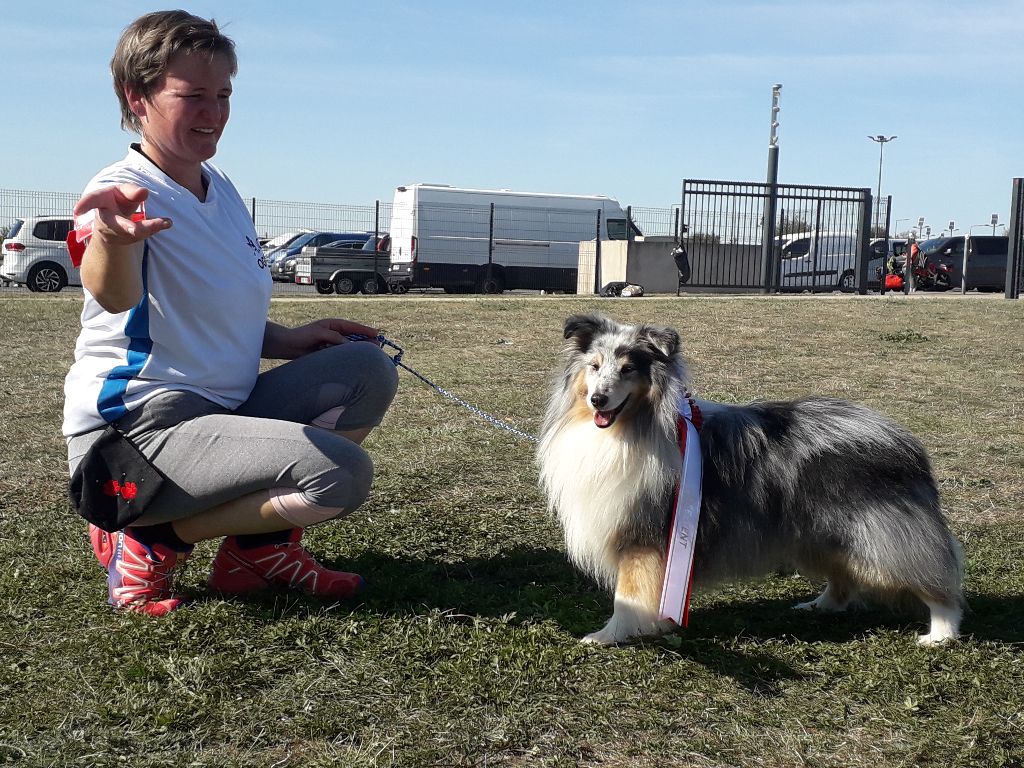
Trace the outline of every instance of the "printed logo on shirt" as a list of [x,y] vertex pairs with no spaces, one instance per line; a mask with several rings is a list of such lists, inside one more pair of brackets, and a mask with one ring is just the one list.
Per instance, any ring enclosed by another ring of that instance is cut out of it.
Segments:
[[262,269],[266,269],[268,265],[266,257],[258,243],[254,243],[250,237],[246,235],[246,241],[257,257],[257,265]]

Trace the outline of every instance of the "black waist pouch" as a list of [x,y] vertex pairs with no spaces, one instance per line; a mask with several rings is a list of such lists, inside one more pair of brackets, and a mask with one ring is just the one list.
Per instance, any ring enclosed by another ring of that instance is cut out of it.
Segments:
[[71,478],[69,485],[69,494],[72,507],[87,521],[108,532],[114,532],[122,529],[141,516],[162,487],[165,478],[128,438],[111,425],[107,427],[81,460]]

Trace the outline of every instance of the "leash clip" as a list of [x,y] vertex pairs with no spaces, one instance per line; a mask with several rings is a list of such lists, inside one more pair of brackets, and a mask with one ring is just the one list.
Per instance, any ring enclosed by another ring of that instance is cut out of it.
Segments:
[[[378,334],[373,340],[380,348],[391,347],[398,352],[390,358],[396,366],[400,365],[404,351],[401,347],[394,342],[388,339],[382,334]],[[370,337],[365,335],[356,333],[347,335],[348,339],[355,342],[362,341],[371,341]]]

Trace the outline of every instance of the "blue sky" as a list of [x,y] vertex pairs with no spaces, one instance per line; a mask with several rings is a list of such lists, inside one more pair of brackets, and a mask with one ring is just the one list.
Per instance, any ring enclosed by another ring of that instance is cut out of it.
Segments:
[[[444,2],[236,2],[204,0],[183,5],[188,11],[216,19],[237,44],[240,61],[230,122],[215,159],[247,197],[362,205],[391,198],[395,186],[418,181],[528,191],[609,195],[634,206],[667,207],[679,201],[682,178],[761,180],[765,179],[772,83],[781,83],[780,182],[877,188],[879,148],[867,135],[899,135],[884,150],[882,195],[891,194],[899,230],[923,216],[936,234],[953,220],[962,232],[996,214],[1007,223],[1012,177],[1024,175],[1024,3],[1019,0],[849,0],[763,0],[703,2]],[[0,123],[0,188],[77,192],[96,170],[122,156],[131,136],[121,131],[107,64],[121,29],[140,13],[169,6],[123,0],[92,2],[5,3],[3,30],[4,118]]]

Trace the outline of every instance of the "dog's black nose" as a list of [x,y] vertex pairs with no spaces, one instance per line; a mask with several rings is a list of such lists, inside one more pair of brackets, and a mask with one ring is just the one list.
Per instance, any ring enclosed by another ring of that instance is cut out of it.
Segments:
[[595,408],[600,409],[604,408],[608,402],[608,396],[600,393],[595,393],[591,396],[590,400],[592,404]]

